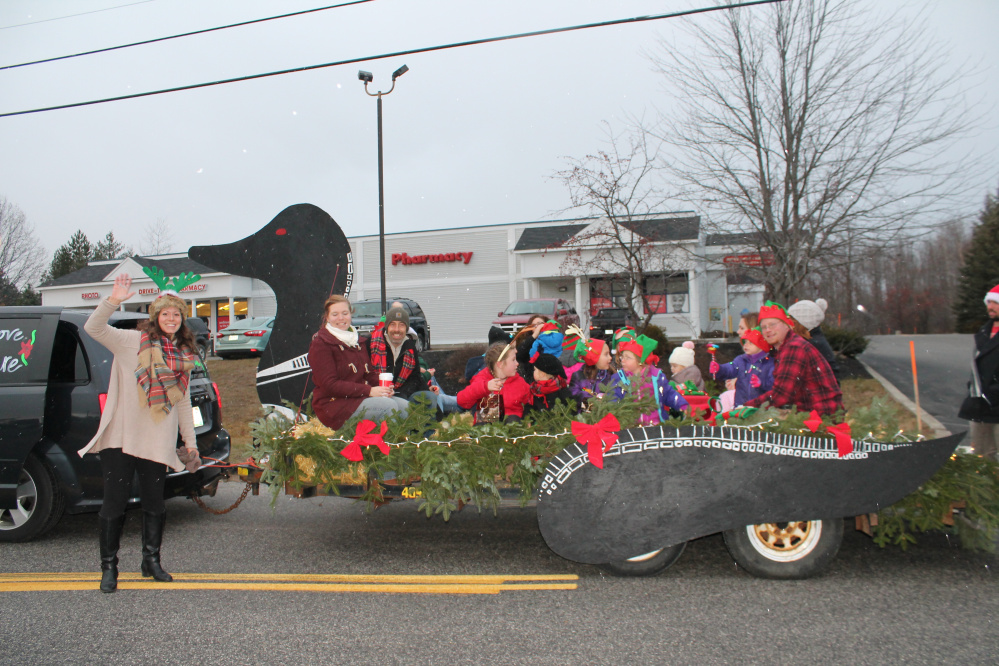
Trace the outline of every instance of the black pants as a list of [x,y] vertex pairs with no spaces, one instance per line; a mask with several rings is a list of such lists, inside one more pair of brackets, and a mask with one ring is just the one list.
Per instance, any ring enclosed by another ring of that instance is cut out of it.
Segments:
[[123,516],[131,491],[134,474],[138,472],[139,486],[139,494],[143,510],[155,514],[165,513],[164,493],[167,465],[132,456],[119,449],[103,449],[100,454],[104,485],[104,497],[100,517],[108,519]]

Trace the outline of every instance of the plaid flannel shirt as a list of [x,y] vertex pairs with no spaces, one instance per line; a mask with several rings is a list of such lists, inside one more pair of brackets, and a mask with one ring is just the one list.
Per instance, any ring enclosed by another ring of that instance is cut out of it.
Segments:
[[816,411],[820,414],[831,414],[843,408],[839,386],[828,363],[808,341],[790,330],[779,348],[770,352],[770,356],[775,360],[773,387],[770,391],[746,402],[747,406],[758,407],[768,402],[774,407],[783,408],[794,406],[801,412]]

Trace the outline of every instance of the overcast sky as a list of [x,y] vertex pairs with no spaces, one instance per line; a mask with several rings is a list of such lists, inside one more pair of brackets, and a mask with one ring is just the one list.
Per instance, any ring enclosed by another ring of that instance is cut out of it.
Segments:
[[[365,62],[190,91],[0,119],[0,193],[25,212],[49,255],[80,228],[95,242],[111,229],[123,243],[141,249],[146,225],[164,219],[173,232],[174,249],[233,241],[252,233],[288,205],[306,202],[323,207],[350,236],[377,233],[376,103],[356,77],[359,68],[375,75],[372,90],[387,90],[393,70],[405,63],[410,68],[384,102],[386,231],[395,232],[550,219],[569,203],[565,186],[550,177],[571,157],[601,149],[604,120],[612,123],[670,106],[662,82],[641,52],[655,48],[659,39],[679,40],[683,22],[711,20],[705,16],[625,25]],[[0,71],[0,113],[90,100],[442,44],[711,5],[687,0],[376,0],[365,4],[81,58]],[[73,53],[332,4],[336,0],[30,0],[0,0],[0,66]],[[931,0],[924,6],[935,49],[954,64],[969,62],[976,72],[967,82],[979,110],[993,118],[973,141],[983,153],[999,154],[999,39],[999,3],[994,0]],[[974,215],[987,192],[999,185],[999,160],[990,158],[974,170],[981,183],[963,211]],[[918,14],[909,0],[868,0],[879,11]]]

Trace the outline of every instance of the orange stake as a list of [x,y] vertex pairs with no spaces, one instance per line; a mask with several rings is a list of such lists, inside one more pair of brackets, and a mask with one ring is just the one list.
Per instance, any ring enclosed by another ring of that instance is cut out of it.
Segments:
[[914,394],[916,407],[917,427],[920,434],[922,434],[921,411],[919,405],[919,394],[917,370],[916,356],[915,352],[914,341],[910,339],[910,350],[914,390]]

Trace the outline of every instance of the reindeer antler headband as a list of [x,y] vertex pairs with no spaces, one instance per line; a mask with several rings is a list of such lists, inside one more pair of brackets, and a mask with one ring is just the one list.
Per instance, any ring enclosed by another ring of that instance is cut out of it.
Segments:
[[198,274],[192,273],[182,273],[175,277],[171,278],[167,278],[163,270],[154,266],[152,267],[143,267],[143,271],[160,289],[160,295],[167,294],[171,294],[179,297],[179,292],[186,287],[199,281],[202,277]]

